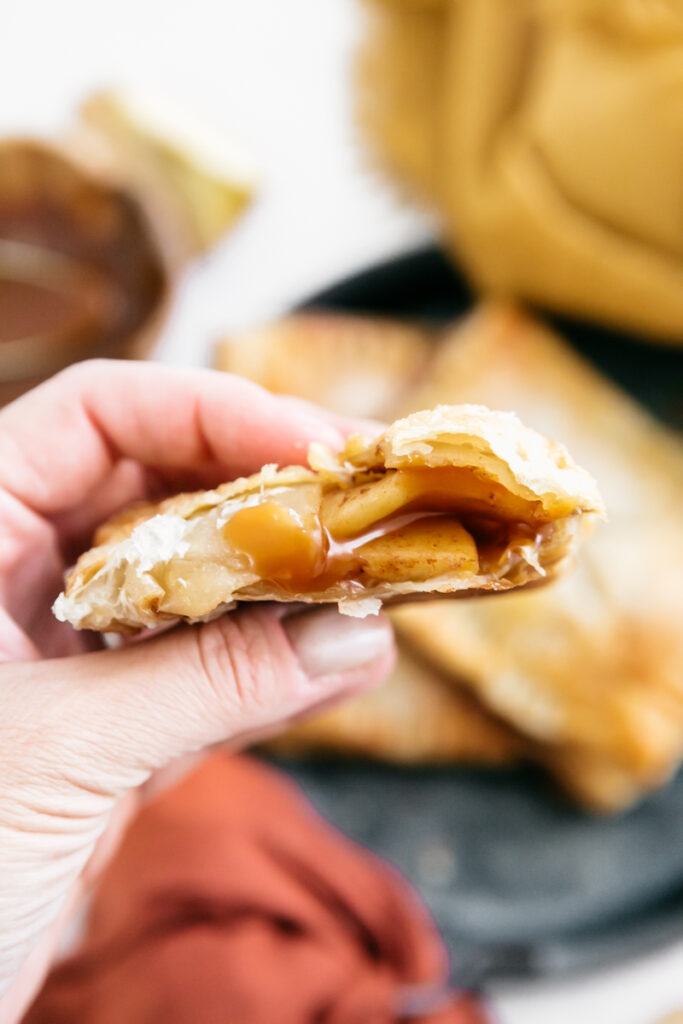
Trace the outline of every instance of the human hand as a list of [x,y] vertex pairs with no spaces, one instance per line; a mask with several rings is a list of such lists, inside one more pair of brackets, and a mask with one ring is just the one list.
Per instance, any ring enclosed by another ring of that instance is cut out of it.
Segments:
[[172,773],[204,747],[226,741],[236,746],[284,725],[306,711],[376,683],[391,667],[393,651],[390,627],[383,618],[346,619],[330,608],[297,613],[287,606],[262,606],[232,613],[208,625],[185,627],[113,650],[103,650],[96,635],[76,632],[53,618],[49,609],[62,584],[65,569],[88,542],[94,526],[125,503],[169,491],[209,486],[275,462],[283,465],[304,461],[309,442],[317,439],[336,449],[343,444],[343,426],[315,407],[273,396],[247,381],[210,371],[100,361],[81,364],[62,373],[0,412],[0,1024],[17,1021],[42,981],[66,923],[138,800]]

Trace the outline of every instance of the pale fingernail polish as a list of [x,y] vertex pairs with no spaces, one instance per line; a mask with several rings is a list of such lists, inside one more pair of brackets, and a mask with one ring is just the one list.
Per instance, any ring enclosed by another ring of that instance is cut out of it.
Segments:
[[383,616],[370,616],[360,619],[342,615],[333,607],[304,612],[285,619],[283,625],[301,665],[308,677],[313,680],[330,676],[335,676],[358,669],[390,654],[393,646],[392,628]]

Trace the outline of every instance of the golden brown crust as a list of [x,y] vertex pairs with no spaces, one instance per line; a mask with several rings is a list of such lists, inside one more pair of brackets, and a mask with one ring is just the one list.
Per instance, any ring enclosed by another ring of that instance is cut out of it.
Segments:
[[[266,467],[252,477],[227,483],[213,491],[177,496],[157,505],[134,509],[102,528],[95,547],[80,558],[55,606],[56,615],[80,628],[131,631],[173,619],[196,620],[218,614],[237,601],[275,601],[337,602],[348,615],[375,612],[380,602],[410,595],[499,591],[559,575],[576,550],[586,526],[603,510],[595,483],[561,447],[526,429],[513,414],[498,414],[480,406],[442,407],[397,421],[375,440],[352,437],[338,456],[313,445],[310,456],[311,469]],[[468,529],[450,530],[451,565],[433,557],[427,516],[468,517]],[[394,529],[402,542],[380,551],[376,527],[387,537]],[[472,554],[470,528],[484,531],[482,545]],[[409,514],[410,523],[390,520],[417,504],[421,511]],[[489,537],[492,521],[504,527],[504,535],[493,541]],[[387,572],[369,571],[383,559]],[[425,522],[423,533],[405,530]],[[413,571],[421,558],[427,570]]]
[[322,754],[369,757],[400,764],[445,764],[459,762],[474,764],[509,764],[521,759],[525,744],[513,731],[484,710],[466,691],[460,690],[442,678],[404,645],[400,645],[397,665],[388,680],[378,689],[355,698],[325,713],[295,724],[287,733],[268,744],[270,751],[284,756],[307,757]]
[[[680,442],[560,340],[521,311],[505,304],[488,304],[433,347],[433,357],[420,382],[396,413],[442,402],[479,401],[518,412],[532,427],[567,442],[575,456],[596,475],[610,512],[610,525],[596,533],[574,572],[550,589],[507,595],[504,601],[450,602],[398,608],[391,614],[413,649],[442,672],[526,736],[529,755],[546,765],[575,799],[598,810],[619,810],[665,780],[678,764],[683,750],[683,636],[679,622],[682,603],[683,558],[679,511],[683,497],[683,460]],[[314,380],[317,354],[312,348],[305,354]]]
[[292,315],[237,336],[223,338],[216,344],[214,358],[216,368],[254,380],[271,391],[298,396],[348,416],[385,418],[390,417],[405,393],[421,375],[431,353],[431,345],[425,329],[398,321],[359,316],[312,312]]
[[494,304],[477,313],[441,347],[428,382],[413,401],[486,401],[517,410],[534,428],[561,436],[598,479],[610,513],[609,527],[596,533],[575,571],[550,589],[505,597],[505,601],[430,605],[397,609],[395,618],[403,635],[439,669],[468,685],[479,700],[539,744],[538,755],[581,801],[602,810],[618,810],[667,778],[683,753],[683,634],[680,628],[680,610],[683,606],[683,541],[679,513],[683,498],[683,455],[679,441],[549,332],[517,310]]

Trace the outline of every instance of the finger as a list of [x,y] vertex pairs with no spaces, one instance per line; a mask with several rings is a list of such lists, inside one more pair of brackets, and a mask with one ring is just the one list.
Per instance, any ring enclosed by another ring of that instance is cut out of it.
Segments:
[[206,466],[224,466],[225,478],[258,470],[264,463],[292,464],[304,461],[310,443],[317,440],[337,449],[344,441],[339,431],[319,416],[293,408],[251,382],[216,371],[113,361],[91,361],[73,366],[0,411],[0,485],[41,513],[55,514],[78,506],[106,476],[119,458],[132,458],[146,466],[196,470]]
[[0,602],[5,610],[15,619],[18,627],[26,632],[40,609],[44,610],[59,592],[63,579],[63,563],[55,531],[45,519],[31,510],[15,497],[0,488]]
[[341,703],[365,692],[367,688],[366,680],[362,680],[358,685],[323,697],[290,717],[264,727],[240,732],[238,736],[229,739],[212,748],[208,748],[183,755],[153,773],[149,779],[137,792],[144,802],[171,788],[196,769],[200,763],[216,749],[233,752],[264,743],[280,734],[299,722],[324,713],[336,707]]
[[4,992],[0,988],[0,1024],[15,1024],[23,1019],[25,1013],[39,991],[60,949],[63,934],[77,910],[83,895],[82,886],[77,884],[61,907],[54,919],[22,963],[9,989]]
[[57,532],[62,552],[67,565],[71,564],[91,541],[94,530],[101,523],[126,506],[151,496],[148,475],[140,464],[128,459],[121,459],[113,468],[109,476],[97,483],[84,500],[72,509],[52,517],[52,522]]
[[[59,911],[65,894],[79,877],[105,827],[115,801],[127,791],[144,783],[155,769],[198,749],[254,732],[290,718],[327,695],[370,685],[386,675],[393,661],[391,627],[383,617],[356,620],[342,617],[332,608],[282,618],[266,607],[228,615],[208,625],[178,630],[138,645],[61,660],[0,666],[3,706],[0,729],[3,769],[0,778],[0,917],[9,922],[9,946],[0,931],[0,995]],[[4,885],[3,870],[12,867]]]
[[62,784],[65,779],[76,785],[83,810],[92,801],[90,813],[100,813],[99,803],[147,780],[151,772],[188,753],[219,742],[236,740],[290,719],[332,695],[373,685],[386,675],[393,661],[392,629],[383,615],[360,620],[342,616],[334,609],[319,609],[281,618],[269,607],[228,614],[210,625],[180,629],[147,642],[84,656],[22,666],[21,672],[31,679],[7,678],[10,701],[13,687],[31,685],[31,709],[17,707],[29,734],[41,734],[41,782],[44,792],[52,763]]
[[364,684],[356,687],[328,696],[296,713],[289,718],[259,729],[241,735],[234,741],[227,741],[221,745],[221,749],[231,752],[235,752],[249,747],[261,745],[277,737],[302,721],[325,714],[345,702],[363,694],[368,689]]
[[40,653],[38,649],[11,616],[5,608],[0,607],[0,663],[10,663],[20,661],[31,661],[40,659]]
[[308,415],[322,415],[325,421],[337,429],[345,437],[355,433],[359,433],[369,437],[374,437],[386,429],[386,424],[378,420],[358,417],[350,418],[296,396],[282,395],[281,400],[287,404],[290,409]]
[[92,638],[83,633],[79,634],[57,621],[51,612],[51,605],[63,585],[64,563],[55,529],[46,519],[28,508],[15,497],[0,488],[0,648],[0,660],[23,660],[30,655],[21,652],[26,645],[38,654],[56,656],[92,649]]

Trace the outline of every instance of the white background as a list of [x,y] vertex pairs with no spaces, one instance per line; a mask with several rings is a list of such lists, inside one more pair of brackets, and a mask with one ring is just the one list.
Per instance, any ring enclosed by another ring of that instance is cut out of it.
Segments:
[[[353,0],[168,0],[120,0],[108,5],[91,0],[3,0],[0,28],[0,132],[56,134],[68,126],[70,115],[89,89],[120,82],[177,98],[242,146],[261,174],[259,198],[230,237],[186,278],[162,343],[162,358],[182,362],[205,362],[211,341],[222,332],[236,330],[266,319],[342,275],[424,240],[431,233],[427,218],[406,207],[367,167],[359,151],[353,122],[349,80],[351,57],[361,22]],[[676,947],[613,970],[560,985],[532,986],[496,991],[494,1001],[501,1024],[654,1024],[661,1016],[683,1005],[683,942]]]

